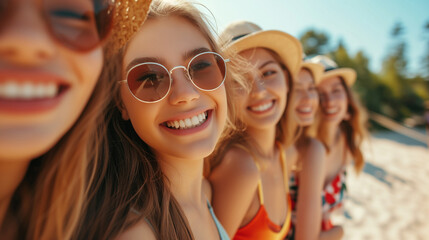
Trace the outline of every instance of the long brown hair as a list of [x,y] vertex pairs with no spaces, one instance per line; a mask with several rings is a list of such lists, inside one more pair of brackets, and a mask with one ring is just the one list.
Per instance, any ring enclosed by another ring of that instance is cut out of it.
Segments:
[[[364,139],[367,135],[367,129],[366,125],[367,121],[367,116],[366,112],[360,103],[357,97],[351,89],[346,83],[343,78],[340,77],[341,83],[346,92],[348,104],[347,114],[348,113],[350,118],[342,120],[339,126],[346,139],[346,145],[353,157],[354,165],[356,172],[359,173],[363,169],[364,165],[364,161],[361,146]],[[326,134],[324,134],[324,130],[319,123],[317,129],[317,137],[322,141],[329,152],[329,146],[327,145]]]
[[8,211],[10,215],[16,217],[18,222],[17,239],[70,239],[78,224],[78,220],[83,208],[86,196],[88,184],[91,180],[87,175],[97,165],[98,153],[93,151],[100,146],[103,119],[98,109],[104,109],[108,96],[108,91],[104,86],[104,82],[98,81],[89,100],[77,121],[52,149],[38,158],[32,160],[22,181],[16,190],[12,198],[10,207]]
[[[144,218],[153,228],[154,234],[160,239],[170,239],[185,240],[194,238],[187,220],[179,204],[170,191],[170,185],[151,149],[136,133],[130,121],[122,120],[120,109],[121,101],[118,81],[124,77],[123,66],[123,60],[126,50],[126,46],[115,55],[107,60],[102,77],[116,84],[111,85],[111,92],[113,96],[109,104],[105,118],[107,126],[105,142],[107,151],[102,151],[99,156],[107,160],[104,166],[97,169],[95,176],[96,180],[92,184],[90,192],[95,192],[91,195],[87,205],[85,217],[81,222],[79,231],[76,235],[76,239],[113,239],[123,231]],[[148,20],[168,16],[177,16],[186,19],[204,35],[214,51],[228,58],[228,54],[221,51],[214,39],[204,17],[192,4],[186,1],[170,1],[154,0],[149,11]],[[228,101],[228,116],[233,116],[233,102],[231,101],[233,81],[236,82],[234,63],[229,63],[225,85]],[[228,126],[232,120],[227,119]]]

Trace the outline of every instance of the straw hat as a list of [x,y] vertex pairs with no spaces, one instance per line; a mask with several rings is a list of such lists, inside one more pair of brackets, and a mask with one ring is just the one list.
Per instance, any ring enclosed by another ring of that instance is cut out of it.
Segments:
[[131,37],[138,31],[145,20],[147,16],[149,9],[152,0],[114,0],[115,4],[115,13],[113,21],[113,28],[109,39],[107,45],[109,46],[108,53],[114,53],[126,44]]
[[309,59],[309,62],[321,64],[325,68],[324,73],[319,82],[319,83],[326,79],[337,76],[343,78],[347,85],[350,87],[353,85],[356,80],[357,75],[355,70],[351,68],[338,68],[338,66],[334,61],[327,57],[325,56],[319,55]]
[[311,73],[313,78],[316,85],[321,81],[321,77],[323,76],[324,72],[324,66],[321,65],[321,64],[309,62],[302,62],[301,69],[304,69],[302,68],[309,70]]
[[258,25],[247,21],[240,21],[229,24],[221,34],[219,38],[221,44],[227,48],[239,52],[249,49],[260,47],[269,49],[277,53],[280,57],[292,76],[296,76],[300,70],[302,55],[302,47],[298,39],[284,32],[275,30],[267,30],[263,31]]

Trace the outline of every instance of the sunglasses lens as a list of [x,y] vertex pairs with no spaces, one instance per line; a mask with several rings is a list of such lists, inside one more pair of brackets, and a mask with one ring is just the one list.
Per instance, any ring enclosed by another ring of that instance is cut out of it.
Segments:
[[134,96],[143,101],[148,102],[152,102],[157,101],[163,98],[168,92],[170,85],[170,78],[168,72],[162,66],[155,64],[147,63],[143,63],[145,64],[138,65],[130,70],[127,77],[127,81],[129,88],[134,95]]
[[88,51],[100,45],[100,44],[107,36],[112,28],[114,4],[111,0],[43,0],[43,6],[42,8],[46,15],[52,32],[56,39],[63,43],[66,46],[77,51]]
[[226,66],[224,59],[218,55],[213,53],[203,53],[192,60],[189,65],[189,74],[191,78],[195,85],[204,90],[211,90],[215,89],[220,86],[223,82],[225,78]]

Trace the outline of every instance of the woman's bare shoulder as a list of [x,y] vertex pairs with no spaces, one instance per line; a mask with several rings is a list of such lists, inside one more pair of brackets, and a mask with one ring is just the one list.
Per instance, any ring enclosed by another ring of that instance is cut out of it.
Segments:
[[133,226],[129,228],[120,234],[116,239],[117,240],[139,240],[143,239],[148,240],[156,240],[156,238],[152,228],[149,224],[149,223],[142,219]]

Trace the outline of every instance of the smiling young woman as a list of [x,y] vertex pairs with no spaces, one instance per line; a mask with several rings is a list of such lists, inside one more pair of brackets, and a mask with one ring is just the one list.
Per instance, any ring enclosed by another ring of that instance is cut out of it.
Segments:
[[247,61],[249,66],[246,76],[246,80],[251,90],[236,88],[237,99],[235,102],[238,121],[236,127],[245,131],[229,137],[223,138],[216,150],[216,154],[209,159],[210,171],[206,172],[213,187],[213,207],[220,220],[231,238],[236,239],[284,239],[289,229],[291,209],[288,186],[288,175],[291,169],[290,154],[286,154],[286,149],[291,143],[296,129],[289,126],[288,122],[292,120],[287,113],[292,104],[291,99],[293,81],[300,67],[302,55],[302,49],[298,40],[290,35],[280,31],[264,31],[253,23],[241,21],[229,25],[219,39],[225,43],[225,47],[238,53],[238,57]]
[[364,161],[361,149],[361,145],[364,138],[367,134],[367,130],[365,126],[366,118],[366,113],[353,93],[351,87],[356,79],[356,73],[353,69],[347,68],[338,68],[335,62],[324,56],[316,56],[311,61],[324,65],[325,71],[317,85],[320,97],[320,118],[314,126],[317,132],[316,136],[325,146],[327,150],[323,183],[322,200],[322,233],[326,233],[326,237],[330,239],[341,239],[343,232],[342,226],[333,226],[330,219],[331,213],[342,206],[346,190],[345,178],[347,165],[353,162],[357,174],[363,169]]
[[91,201],[84,224],[90,224],[93,229],[80,235],[95,239],[117,238],[122,239],[163,239],[227,239],[228,237],[214,215],[209,202],[211,190],[209,184],[202,178],[204,159],[213,152],[219,138],[229,123],[228,116],[232,115],[232,87],[242,76],[234,75],[234,66],[220,49],[213,38],[207,24],[197,9],[187,1],[173,1],[157,0],[152,3],[147,20],[127,46],[111,59],[104,76],[115,82],[107,116],[107,137],[108,147],[104,157],[109,159],[109,165],[96,174],[103,177],[93,187],[94,197]]
[[[124,1],[84,0],[62,1],[38,0],[3,0],[0,5],[0,178],[0,235],[2,239],[70,239],[78,224],[79,218],[85,203],[87,187],[90,182],[86,174],[97,166],[93,149],[98,147],[99,138],[96,126],[103,120],[99,110],[104,108],[108,93],[105,83],[98,80],[103,64],[103,43],[112,38],[120,38],[125,42],[133,32],[128,26],[139,25],[144,21],[150,1],[137,1],[129,4]],[[124,6],[130,9],[129,14],[118,16]],[[117,26],[121,26],[122,34],[110,34],[118,31]],[[134,18],[134,22],[129,21],[127,17]]]

